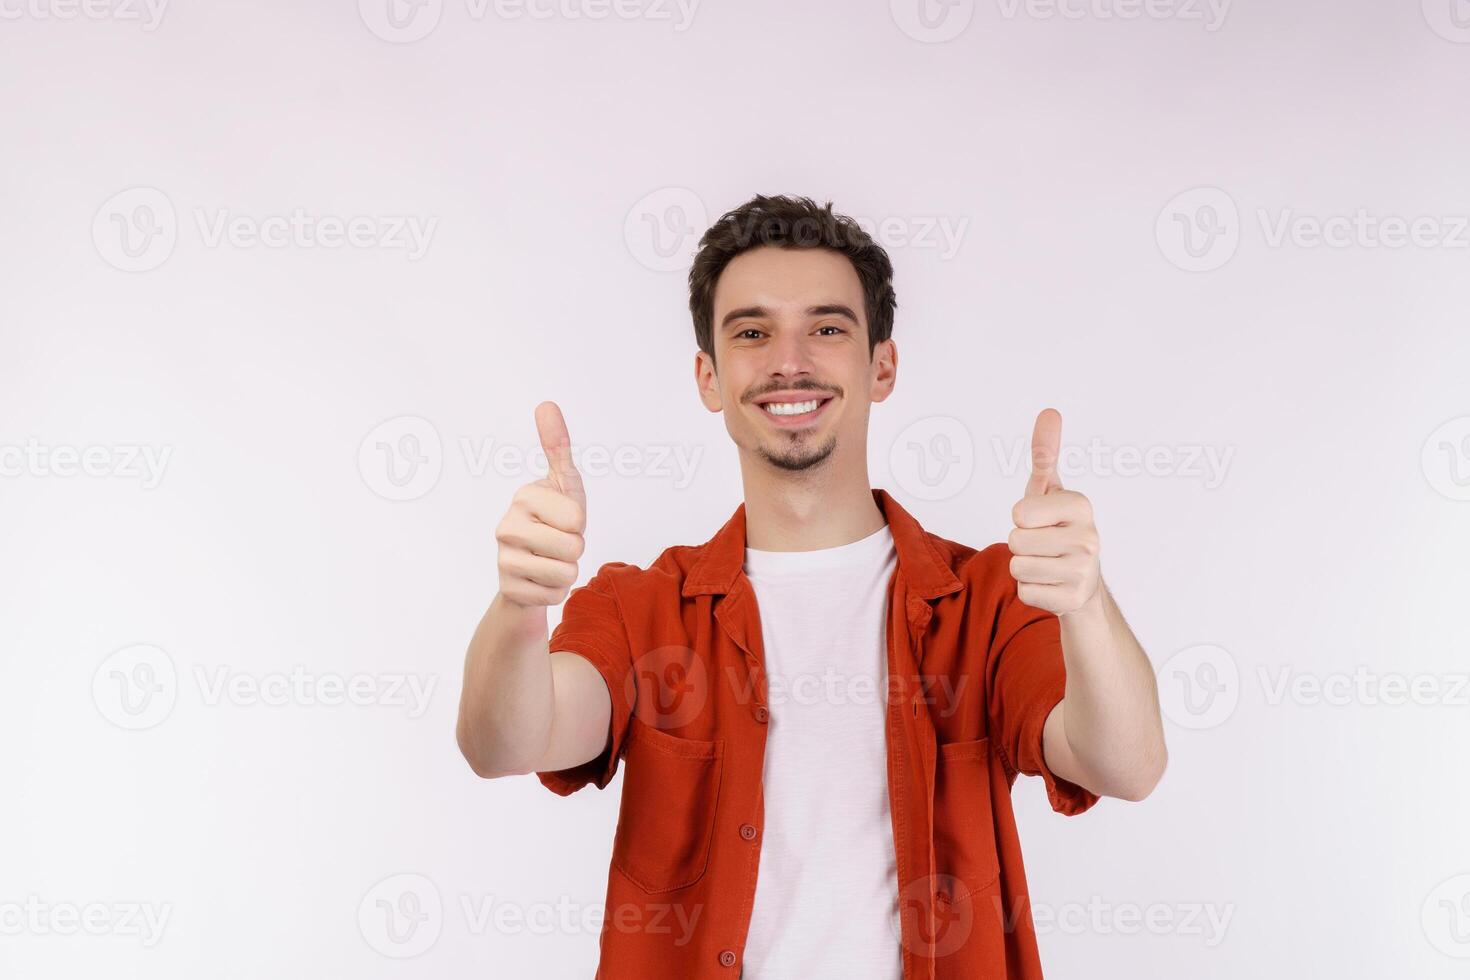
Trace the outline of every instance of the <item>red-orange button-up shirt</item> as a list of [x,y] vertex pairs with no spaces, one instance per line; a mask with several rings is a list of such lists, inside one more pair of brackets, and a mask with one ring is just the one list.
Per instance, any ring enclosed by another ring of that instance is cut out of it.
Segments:
[[[591,783],[605,788],[624,758],[626,767],[600,938],[599,980],[738,979],[755,891],[764,820],[762,782],[769,705],[756,597],[744,573],[745,511],[743,503],[708,543],[667,548],[648,569],[611,561],[569,596],[549,648],[581,654],[599,669],[613,697],[609,744],[601,756],[575,768],[537,774],[548,789],[565,796]],[[1099,797],[1051,773],[1043,757],[1042,724],[1065,691],[1059,618],[1019,601],[1004,542],[978,551],[928,533],[882,489],[873,491],[894,539],[897,561],[887,594],[887,675],[878,694],[886,698],[887,777],[896,856],[900,946],[904,980],[1042,977],[1009,788],[1019,773],[1042,775],[1052,808],[1068,816],[1088,809]]]

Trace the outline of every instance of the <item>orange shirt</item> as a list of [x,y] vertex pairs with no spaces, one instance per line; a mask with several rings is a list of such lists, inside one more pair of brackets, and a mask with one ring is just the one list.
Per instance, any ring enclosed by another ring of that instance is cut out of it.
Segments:
[[[604,788],[627,759],[600,941],[599,980],[737,980],[754,897],[763,825],[762,775],[769,707],[755,594],[744,573],[745,511],[743,503],[708,543],[667,548],[648,569],[611,561],[568,597],[549,648],[578,653],[599,668],[613,696],[609,746],[600,757],[578,767],[537,775],[550,790],[566,796],[590,783]],[[1065,690],[1059,618],[1018,601],[1004,542],[978,551],[928,533],[882,489],[872,491],[894,537],[897,565],[887,596],[887,678],[875,695],[886,699],[889,795],[897,862],[902,961],[904,980],[1040,979],[1041,973],[1010,789],[1019,773],[1042,776],[1052,808],[1068,816],[1088,809],[1099,797],[1051,773],[1042,754],[1042,724]]]

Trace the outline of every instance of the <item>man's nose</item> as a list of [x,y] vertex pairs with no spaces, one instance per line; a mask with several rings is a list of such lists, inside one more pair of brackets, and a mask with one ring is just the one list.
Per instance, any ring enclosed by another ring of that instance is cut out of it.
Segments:
[[811,348],[806,338],[799,331],[776,337],[770,349],[771,359],[768,365],[768,370],[772,376],[790,379],[811,375],[814,367]]

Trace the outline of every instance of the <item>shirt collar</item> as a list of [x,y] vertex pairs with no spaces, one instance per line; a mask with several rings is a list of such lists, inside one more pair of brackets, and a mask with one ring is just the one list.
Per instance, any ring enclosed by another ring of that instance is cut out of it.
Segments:
[[[935,599],[964,587],[919,523],[883,489],[873,488],[872,493],[884,516],[894,541],[898,567],[911,592],[927,599]],[[745,505],[742,501],[731,517],[701,549],[683,584],[682,595],[686,597],[704,594],[729,594],[742,572],[745,547]]]

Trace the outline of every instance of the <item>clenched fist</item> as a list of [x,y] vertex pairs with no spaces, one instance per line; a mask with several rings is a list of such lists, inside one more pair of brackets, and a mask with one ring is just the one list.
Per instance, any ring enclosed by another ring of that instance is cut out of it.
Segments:
[[1028,605],[1062,615],[1080,610],[1099,595],[1100,580],[1099,539],[1090,502],[1080,493],[1063,489],[1055,471],[1060,449],[1061,416],[1055,409],[1045,409],[1037,416],[1032,439],[1032,472],[1023,497],[1012,507],[1015,527],[1007,540],[1011,551],[1010,572],[1018,584],[1018,597]]
[[578,577],[578,561],[585,549],[586,499],[582,479],[572,461],[568,431],[560,409],[553,401],[538,404],[535,417],[539,438],[548,461],[548,477],[522,486],[515,494],[510,507],[495,531],[498,549],[499,594],[503,600],[517,606],[531,608],[556,606],[565,599]]

